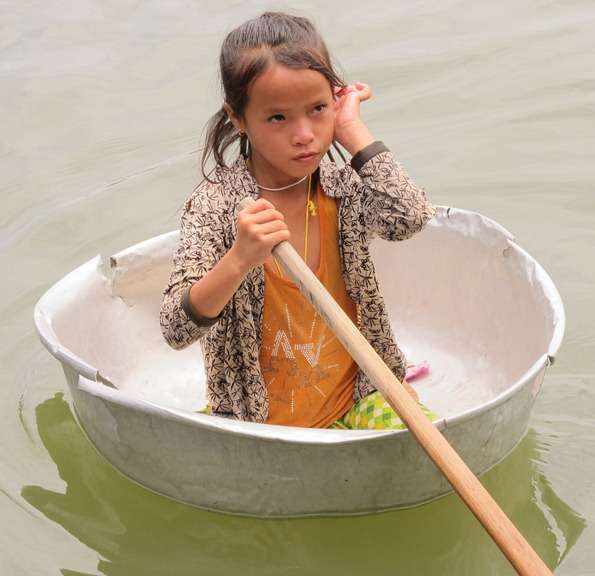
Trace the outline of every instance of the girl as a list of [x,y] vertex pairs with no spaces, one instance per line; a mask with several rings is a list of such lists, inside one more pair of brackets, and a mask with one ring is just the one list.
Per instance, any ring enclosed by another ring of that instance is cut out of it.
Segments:
[[[435,212],[422,190],[413,183],[384,144],[376,140],[359,115],[360,103],[373,96],[367,84],[346,85],[334,71],[325,43],[308,19],[269,11],[230,32],[223,43],[219,61],[225,103],[209,122],[202,160],[203,181],[185,203],[171,277],[164,292],[160,317],[163,335],[170,346],[179,350],[200,339],[205,363],[210,411],[215,415],[256,422],[313,427],[404,427],[397,417],[272,256],[272,249],[280,242],[288,239],[400,380],[404,380],[406,361],[395,341],[369,252],[370,241],[377,235],[387,240],[404,240],[422,229]],[[330,148],[336,141],[352,155],[349,165],[336,166]],[[239,140],[240,153],[230,166],[225,163],[224,152]],[[214,180],[204,173],[211,153],[216,161]],[[257,201],[241,213],[237,205],[247,195]]]

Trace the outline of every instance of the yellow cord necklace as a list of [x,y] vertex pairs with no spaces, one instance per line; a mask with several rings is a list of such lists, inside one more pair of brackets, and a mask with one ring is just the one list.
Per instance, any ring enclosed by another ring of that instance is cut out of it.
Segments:
[[[305,229],[304,252],[304,260],[307,264],[308,247],[309,225],[309,215],[316,216],[316,207],[311,197],[311,185],[312,175],[310,174],[308,178],[308,189],[306,206],[305,213]],[[281,277],[285,277],[284,276],[277,260],[273,254],[273,259],[276,265],[278,273]]]

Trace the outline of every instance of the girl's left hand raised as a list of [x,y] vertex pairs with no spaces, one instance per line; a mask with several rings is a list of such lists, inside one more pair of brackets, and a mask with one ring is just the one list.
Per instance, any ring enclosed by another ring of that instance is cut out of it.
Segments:
[[357,82],[353,85],[349,85],[342,88],[335,87],[335,121],[334,138],[351,153],[353,154],[374,140],[370,132],[363,122],[360,115],[360,102],[366,101],[372,97],[372,92],[368,84]]

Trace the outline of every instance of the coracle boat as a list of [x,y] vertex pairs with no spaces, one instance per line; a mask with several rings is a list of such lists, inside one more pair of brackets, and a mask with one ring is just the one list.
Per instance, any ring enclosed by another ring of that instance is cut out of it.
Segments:
[[[42,343],[63,366],[78,422],[98,451],[125,475],[151,490],[200,508],[238,514],[273,517],[367,513],[423,503],[449,492],[451,487],[408,431],[313,429],[243,422],[197,413],[206,403],[204,368],[199,342],[179,352],[166,345],[159,327],[159,308],[178,237],[176,230],[134,245],[108,258],[97,256],[67,275],[48,290],[35,306],[34,319]],[[396,337],[410,362],[429,362],[430,374],[414,383],[422,401],[442,418],[434,423],[475,474],[482,474],[503,459],[525,435],[531,411],[548,366],[553,362],[563,337],[565,320],[562,300],[550,277],[501,225],[477,213],[441,206],[423,231],[402,244],[376,240],[371,250]]]

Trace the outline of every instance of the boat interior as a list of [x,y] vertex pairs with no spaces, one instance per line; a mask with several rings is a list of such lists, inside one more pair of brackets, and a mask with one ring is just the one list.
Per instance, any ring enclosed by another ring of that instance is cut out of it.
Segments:
[[[476,213],[440,206],[437,215],[422,232],[403,242],[373,241],[372,252],[381,289],[389,310],[395,337],[409,363],[429,362],[429,374],[412,382],[422,401],[440,416],[452,417],[489,403],[519,383],[537,363],[552,362],[562,336],[564,316],[561,300],[549,276],[534,259],[515,243],[512,235],[495,222]],[[199,341],[178,352],[169,347],[161,335],[159,313],[162,294],[168,280],[178,232],[172,232],[144,241],[109,257],[97,256],[65,277],[48,291],[41,307],[59,344],[99,371],[100,377],[122,390],[159,405],[192,412],[202,409],[206,403],[204,366]]]

